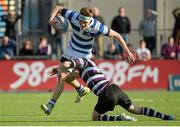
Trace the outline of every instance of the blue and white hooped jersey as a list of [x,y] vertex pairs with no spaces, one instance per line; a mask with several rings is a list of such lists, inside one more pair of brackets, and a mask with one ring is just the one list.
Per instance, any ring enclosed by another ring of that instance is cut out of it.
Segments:
[[90,59],[92,55],[91,50],[92,50],[92,46],[94,42],[93,40],[95,36],[102,34],[103,34],[108,37],[110,29],[106,26],[98,21],[98,20],[94,18],[93,17],[88,29],[84,31],[80,29],[79,18],[79,16],[80,14],[71,10],[67,9],[63,9],[61,13],[62,16],[68,19],[73,29],[73,33],[69,42],[66,49],[65,50],[63,56],[68,59],[79,58],[79,57],[83,58]]

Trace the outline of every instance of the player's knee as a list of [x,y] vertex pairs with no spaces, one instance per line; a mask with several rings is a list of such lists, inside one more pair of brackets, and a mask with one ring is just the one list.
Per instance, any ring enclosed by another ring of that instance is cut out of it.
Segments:
[[63,73],[60,73],[60,78],[63,79],[67,78],[69,73],[65,72],[61,72]]
[[66,82],[72,85],[74,84],[74,82],[75,78],[73,76],[69,76],[66,78]]
[[141,107],[136,106],[132,104],[127,110],[132,113],[137,114],[135,115],[141,114]]

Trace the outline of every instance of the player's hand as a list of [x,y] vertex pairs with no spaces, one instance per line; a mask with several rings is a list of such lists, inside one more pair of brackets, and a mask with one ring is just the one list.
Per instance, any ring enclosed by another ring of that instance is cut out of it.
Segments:
[[62,6],[57,6],[52,10],[49,20],[49,24],[51,25],[55,22],[54,19],[55,16],[61,13],[61,12],[64,7]]
[[52,69],[48,71],[48,75],[51,76],[58,74],[58,68],[54,68],[56,67],[52,68]]
[[77,79],[80,78],[79,73],[79,71],[78,70],[74,70],[71,74],[73,77]]
[[128,62],[133,63],[131,64],[135,63],[136,58],[135,57],[133,53],[129,51],[127,53],[127,58]]
[[66,68],[71,68],[72,67],[72,63],[70,61],[66,61],[62,63],[62,67],[63,66]]

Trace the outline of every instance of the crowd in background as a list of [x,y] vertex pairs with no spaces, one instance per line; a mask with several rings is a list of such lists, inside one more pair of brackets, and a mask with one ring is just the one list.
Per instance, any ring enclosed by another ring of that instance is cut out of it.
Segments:
[[[62,42],[61,37],[59,31],[54,31],[52,35],[53,42],[49,42],[48,37],[44,36],[40,37],[39,41],[36,45],[32,45],[31,40],[23,40],[23,45],[17,55],[16,46],[16,38],[15,25],[18,20],[22,17],[15,14],[16,13],[9,12],[8,15],[2,16],[1,19],[6,22],[6,27],[5,36],[1,38],[0,51],[0,59],[9,60],[13,59],[15,55],[16,56],[47,56],[47,58],[51,58],[52,53],[56,48],[57,54],[63,52]],[[129,43],[129,35],[131,31],[131,23],[130,19],[126,15],[125,8],[120,7],[118,11],[118,15],[113,18],[112,21],[111,28],[120,34],[126,42],[129,48],[136,56],[139,61],[147,61],[152,59],[152,55],[156,53],[156,28],[155,30],[156,24],[156,19],[158,15],[156,11],[149,9],[145,10],[144,18],[139,24],[139,33],[141,37],[142,35],[142,40],[139,40],[139,46],[137,49],[133,48],[133,44]],[[174,8],[173,13],[175,20],[174,27],[171,35],[167,39],[166,43],[165,41],[161,48],[161,58],[166,59],[180,59],[180,8]],[[122,49],[118,42],[115,40],[108,45],[106,51],[104,48],[103,36],[97,36],[94,41],[93,50],[93,59],[108,59],[121,60],[126,59],[126,53]],[[94,6],[94,18],[97,18],[101,22],[105,24],[103,17],[101,16],[98,8]]]

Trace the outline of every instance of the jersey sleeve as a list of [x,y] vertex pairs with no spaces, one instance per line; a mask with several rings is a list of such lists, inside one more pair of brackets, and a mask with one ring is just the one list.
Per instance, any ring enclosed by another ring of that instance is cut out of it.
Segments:
[[110,28],[109,28],[105,25],[102,23],[98,21],[97,20],[96,26],[95,26],[98,31],[97,35],[98,33],[98,35],[102,34],[106,36],[108,36],[110,32]]
[[77,15],[78,14],[79,16],[79,13],[73,11],[65,8],[63,10],[62,8],[61,15],[67,19],[71,22],[72,17],[76,14]]
[[76,58],[71,60],[73,68],[74,67],[79,68],[83,68],[87,66],[88,64],[88,60],[84,58]]

